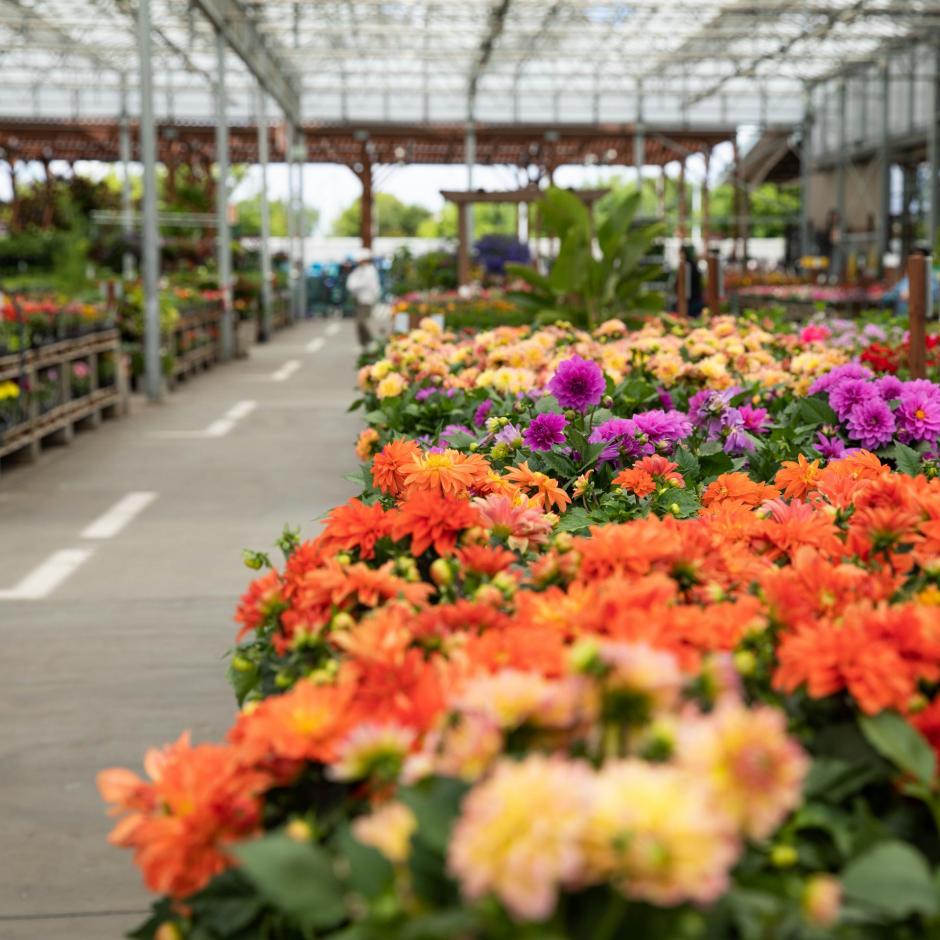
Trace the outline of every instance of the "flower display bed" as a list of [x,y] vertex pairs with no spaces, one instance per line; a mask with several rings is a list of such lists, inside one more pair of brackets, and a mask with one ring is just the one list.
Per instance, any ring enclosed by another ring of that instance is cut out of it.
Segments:
[[940,386],[873,372],[827,330],[773,331],[763,322],[722,317],[691,325],[663,317],[634,332],[612,320],[590,333],[562,325],[457,335],[430,321],[389,343],[358,375],[366,426],[358,438],[361,494],[333,510],[311,541],[287,528],[276,543],[283,559],[248,550],[244,561],[258,573],[235,611],[239,629],[228,672],[240,708],[225,742],[193,744],[187,735],[145,757],[146,778],[124,768],[102,771],[98,788],[118,817],[111,842],[132,849],[147,886],[161,897],[135,937],[175,940],[332,937],[338,940],[535,940],[840,938],[864,940],[933,936],[940,927],[938,754],[940,739]]
[[123,411],[126,398],[126,383],[123,379],[118,332],[111,328],[80,337],[54,342],[16,354],[0,357],[0,391],[5,388],[10,393],[0,399],[0,413],[6,416],[0,435],[0,458],[20,452],[35,460],[44,442],[68,443],[76,428],[97,425],[102,418],[114,417]]
[[171,387],[178,383],[212,367],[219,360],[219,334],[222,315],[221,306],[217,303],[207,301],[201,308],[182,313],[174,327],[170,343],[172,358]]

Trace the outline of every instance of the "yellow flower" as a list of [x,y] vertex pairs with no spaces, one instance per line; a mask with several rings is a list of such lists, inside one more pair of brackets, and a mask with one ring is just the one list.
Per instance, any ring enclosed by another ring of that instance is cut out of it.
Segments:
[[400,802],[394,801],[385,804],[367,816],[355,820],[352,825],[353,834],[357,840],[378,850],[392,863],[404,863],[409,857],[411,836],[417,828],[417,819],[409,808]]
[[708,904],[727,889],[729,872],[739,856],[739,844],[729,819],[712,805],[710,791],[694,776],[672,766],[647,764],[634,759],[606,764],[597,775],[587,820],[584,844],[590,881],[613,880],[627,897],[662,905],[674,905],[689,901]]
[[20,389],[17,383],[10,381],[6,381],[1,383],[0,384],[0,401],[15,399],[19,397],[20,393]]
[[392,372],[380,381],[375,392],[380,399],[394,398],[398,396],[407,388],[407,382],[401,374]]
[[808,759],[800,747],[787,735],[785,715],[782,711],[767,707],[748,709],[738,701],[726,701],[709,715],[690,720],[683,725],[679,750],[679,763],[712,789],[716,806],[731,817],[745,836],[757,839],[766,838],[800,802],[803,779],[808,769]]
[[555,908],[558,888],[580,881],[583,871],[581,847],[584,821],[591,807],[591,771],[582,763],[535,754],[522,761],[502,760],[488,779],[474,787],[464,800],[449,848],[448,867],[456,877],[465,896],[473,901],[493,892],[515,917],[528,920],[546,920]]
[[388,359],[381,359],[372,366],[370,371],[371,377],[376,382],[380,381],[388,375],[393,370],[393,363]]

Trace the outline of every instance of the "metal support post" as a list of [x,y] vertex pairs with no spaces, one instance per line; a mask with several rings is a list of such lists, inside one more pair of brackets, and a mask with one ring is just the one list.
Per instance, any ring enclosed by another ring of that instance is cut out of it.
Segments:
[[816,250],[813,234],[811,211],[812,187],[811,183],[812,175],[813,148],[812,143],[814,116],[811,91],[807,91],[804,100],[804,119],[802,125],[802,132],[800,162],[800,190],[801,194],[800,215],[800,250],[803,257],[814,255]]
[[130,244],[134,234],[133,211],[130,171],[130,164],[132,157],[130,122],[127,97],[127,76],[122,74],[121,83],[121,92],[122,108],[119,127],[119,153],[122,169],[121,179],[122,183],[121,205],[122,209],[122,231],[125,243],[125,248],[122,259],[122,276],[125,281],[133,280],[135,272],[134,256],[130,250]]
[[139,60],[140,102],[140,141],[143,176],[142,272],[143,276],[145,389],[150,401],[158,401],[162,397],[163,381],[160,350],[159,265],[159,235],[157,209],[156,150],[156,133],[154,119],[150,0],[139,0],[137,12],[137,36]]
[[272,271],[270,247],[270,209],[268,195],[269,134],[266,110],[266,94],[260,84],[257,89],[256,109],[257,113],[259,161],[261,173],[260,198],[260,232],[261,290],[262,316],[260,335],[262,341],[268,341],[273,333],[272,318],[273,299],[272,294]]
[[225,38],[221,30],[216,30],[217,75],[216,96],[217,117],[215,139],[218,177],[216,190],[217,204],[217,241],[219,289],[222,293],[223,310],[220,334],[222,361],[231,359],[234,353],[234,341],[231,240],[228,213],[229,189],[229,141],[226,106]]
[[847,258],[847,247],[846,243],[847,229],[845,216],[846,208],[847,146],[847,86],[844,78],[839,81],[838,94],[838,157],[836,179],[837,240],[834,250],[834,272],[838,280],[842,280],[845,274]]
[[938,68],[940,68],[940,50],[934,50],[934,66],[927,99],[927,140],[928,176],[927,195],[928,205],[926,238],[930,252],[935,251],[940,214],[938,203],[938,173],[940,173],[940,138],[938,124]]
[[295,143],[300,159],[297,165],[298,181],[297,194],[298,272],[298,300],[299,316],[304,319],[307,315],[306,244],[307,231],[305,215],[304,192],[304,171],[306,160],[306,142],[302,128],[298,128],[295,132]]
[[877,221],[877,234],[878,270],[879,276],[884,276],[884,255],[890,251],[891,241],[891,166],[889,110],[890,88],[890,70],[886,60],[881,70],[881,116],[879,150],[880,203]]
[[296,273],[296,218],[294,209],[296,202],[294,164],[294,136],[293,125],[288,123],[286,134],[286,156],[288,175],[288,190],[286,212],[288,247],[288,286],[291,321],[296,321],[298,316]]
[[642,80],[638,80],[636,92],[637,96],[636,123],[634,134],[634,163],[637,173],[637,190],[640,195],[640,213],[642,213],[643,172],[646,148],[645,143],[644,115],[643,102],[644,92]]
[[[467,171],[467,192],[472,192],[474,188],[474,171],[476,160],[476,131],[472,117],[467,121],[465,140],[465,152]],[[473,219],[473,204],[467,207],[464,220],[466,228],[465,238],[467,251],[472,255],[472,250],[474,230]]]

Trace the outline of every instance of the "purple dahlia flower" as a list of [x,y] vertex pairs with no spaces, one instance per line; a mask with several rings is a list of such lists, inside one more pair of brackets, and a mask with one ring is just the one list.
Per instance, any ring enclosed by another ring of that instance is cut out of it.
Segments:
[[860,442],[863,447],[869,450],[874,450],[890,442],[893,438],[896,427],[895,416],[887,404],[878,397],[873,397],[856,405],[848,417],[847,426],[850,438]]
[[544,413],[536,416],[524,433],[524,441],[529,448],[535,451],[551,451],[555,446],[566,443],[564,430],[567,424],[565,417],[561,414],[555,413]]
[[549,383],[548,388],[563,408],[570,408],[583,413],[600,402],[605,390],[605,382],[602,370],[595,362],[586,360],[578,355],[561,362]]
[[910,443],[916,441],[936,441],[940,435],[940,399],[934,391],[921,387],[917,387],[914,382],[905,384],[900,393],[900,401],[896,413],[899,439],[904,443]]
[[850,379],[833,386],[829,391],[829,402],[841,421],[845,421],[856,406],[877,396],[877,391],[872,383],[859,379]]
[[819,432],[816,439],[815,448],[817,451],[825,460],[829,461],[842,458],[846,453],[846,447],[843,441],[836,436],[828,437],[823,433]]
[[837,367],[819,378],[810,386],[809,394],[815,394],[829,390],[834,386],[851,379],[866,379],[872,377],[872,372],[866,367],[856,362],[851,362]]
[[493,401],[490,399],[485,399],[477,408],[473,417],[473,424],[477,427],[483,427],[486,421],[486,419],[493,406]]

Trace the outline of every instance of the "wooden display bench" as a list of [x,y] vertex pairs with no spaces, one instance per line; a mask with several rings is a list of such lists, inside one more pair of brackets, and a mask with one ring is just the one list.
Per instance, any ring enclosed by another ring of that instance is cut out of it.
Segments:
[[[69,443],[78,429],[96,427],[103,418],[112,418],[126,412],[127,386],[117,329],[107,329],[77,338],[58,341],[18,354],[0,356],[0,381],[24,381],[29,388],[37,389],[40,385],[40,374],[50,369],[58,371],[58,402],[49,409],[41,412],[37,395],[29,398],[27,419],[0,433],[0,458],[19,456],[31,462],[37,459],[44,445]],[[72,364],[77,360],[87,360],[89,368],[87,393],[72,397]],[[106,386],[100,386],[102,356],[112,357],[114,381]]]
[[[178,383],[208,369],[219,360],[219,344],[218,337],[222,314],[220,307],[212,305],[200,310],[183,314],[175,326],[170,340],[173,359],[171,373],[167,380],[171,389]],[[187,333],[198,335],[198,343],[185,350]]]

